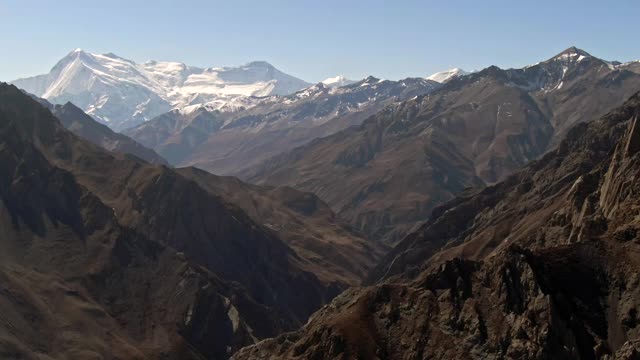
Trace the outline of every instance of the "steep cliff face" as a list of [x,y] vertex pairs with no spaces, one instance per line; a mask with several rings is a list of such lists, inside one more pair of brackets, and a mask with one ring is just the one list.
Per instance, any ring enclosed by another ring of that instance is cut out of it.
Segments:
[[369,287],[348,291],[317,312],[303,329],[245,348],[235,355],[234,359],[357,359],[484,358],[577,359],[631,359],[640,356],[640,330],[637,312],[639,305],[640,239],[637,234],[640,199],[635,178],[640,170],[637,118],[640,113],[640,95],[636,94],[620,108],[591,124],[581,124],[572,129],[557,149],[504,181],[477,193],[460,197],[435,210],[431,220],[416,232],[403,240],[371,275]]

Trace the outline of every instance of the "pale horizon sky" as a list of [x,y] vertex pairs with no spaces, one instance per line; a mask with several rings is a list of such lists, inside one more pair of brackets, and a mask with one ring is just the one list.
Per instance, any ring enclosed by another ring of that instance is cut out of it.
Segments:
[[571,46],[576,46],[600,58],[625,62],[640,59],[634,26],[640,13],[640,2],[627,0],[613,2],[546,0],[516,4],[512,1],[382,1],[378,0],[362,1],[169,1],[114,0],[97,2],[30,0],[0,0],[0,48],[3,52],[0,58],[0,82],[49,72],[56,62],[77,47],[93,53],[112,53],[139,62],[150,60],[183,62],[194,67],[235,66],[258,60],[267,61],[282,71],[313,83],[339,74],[358,80],[369,75],[387,79],[427,76],[435,72],[457,67],[470,71],[496,65],[503,68],[520,67],[542,61]]

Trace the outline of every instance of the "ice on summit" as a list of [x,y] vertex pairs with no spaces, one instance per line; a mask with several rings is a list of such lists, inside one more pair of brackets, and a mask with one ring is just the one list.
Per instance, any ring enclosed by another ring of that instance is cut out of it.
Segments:
[[451,69],[435,73],[425,78],[429,80],[435,81],[440,83],[444,83],[456,77],[463,76],[470,73],[458,68]]
[[141,64],[120,57],[112,53],[102,54],[89,53],[78,48],[71,52],[57,63],[48,74],[13,81],[12,83],[28,92],[54,103],[64,103],[70,101],[97,119],[118,130],[135,125],[172,109],[200,104],[223,110],[236,108],[236,98],[248,98],[275,95],[287,95],[312,85],[302,80],[281,72],[265,61],[256,61],[237,67],[198,68],[175,62],[148,61]]
[[330,77],[320,82],[323,84],[327,86],[328,87],[333,88],[345,86],[355,83],[356,81],[345,78],[343,75],[338,75],[334,77]]

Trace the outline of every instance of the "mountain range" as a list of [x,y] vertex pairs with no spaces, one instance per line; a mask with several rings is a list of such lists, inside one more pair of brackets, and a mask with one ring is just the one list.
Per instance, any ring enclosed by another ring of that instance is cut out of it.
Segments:
[[[71,102],[97,120],[118,131],[132,127],[174,109],[189,111],[202,107],[223,112],[232,112],[251,107],[262,102],[260,98],[275,95],[288,95],[313,85],[284,73],[264,61],[256,61],[237,67],[220,67],[200,68],[177,62],[150,61],[140,64],[111,53],[99,54],[75,49],[55,64],[48,74],[14,80],[10,82],[29,93],[60,105]],[[325,79],[321,83],[330,88],[342,87],[357,82],[339,75]],[[466,73],[458,68],[432,75],[426,79],[441,82]]]
[[[573,46],[550,59],[519,69],[501,69],[494,66],[471,73],[456,68],[420,78],[391,81],[370,77],[354,83],[340,76],[306,87],[287,95],[254,96],[238,95],[229,102],[206,101],[200,96],[198,101],[176,105],[174,109],[124,131],[125,135],[160,155],[174,166],[194,166],[219,175],[233,175],[251,183],[289,186],[315,194],[328,203],[332,210],[369,238],[393,244],[426,219],[433,208],[469,187],[483,186],[503,179],[521,166],[554,148],[569,128],[586,115],[599,116],[621,103],[637,86],[639,69],[636,62],[624,63],[599,59]],[[71,69],[86,62],[85,58],[111,60],[110,56],[74,51],[68,57],[73,58]],[[219,74],[234,73],[248,82],[247,67],[242,70],[227,68]],[[190,74],[182,85],[175,85],[177,80],[169,81],[170,86],[189,86],[196,75]],[[110,63],[104,69],[118,68]]]
[[283,73],[264,61],[252,62],[239,67],[203,68],[188,66],[182,63],[150,61],[139,64],[111,53],[103,54],[95,54],[76,49],[59,61],[48,74],[16,80],[11,83],[30,93],[56,104],[63,104],[70,101],[98,120],[118,131],[141,123],[174,108],[180,108],[191,105],[206,105],[210,108],[231,110],[250,106],[252,97],[289,94],[306,87],[311,84]]
[[518,69],[487,68],[469,73],[456,68],[429,76],[392,81],[369,77],[355,82],[338,75],[313,85],[285,74],[262,61],[235,68],[199,69],[176,63],[136,63],[110,54],[70,53],[48,74],[0,86],[0,358],[19,359],[380,359],[640,359],[640,281],[639,188],[636,180],[640,165],[640,62],[605,61],[573,46],[544,61]]
[[320,83],[286,96],[275,96],[263,98],[250,108],[231,112],[225,112],[199,107],[190,111],[174,110],[123,132],[143,145],[153,149],[175,166],[195,166],[216,174],[235,175],[252,166],[258,165],[271,157],[284,153],[318,138],[331,135],[350,126],[357,125],[389,104],[427,93],[442,85],[436,82],[419,78],[409,78],[398,81],[383,80],[372,77],[342,87],[332,88]]
[[251,183],[289,186],[314,193],[328,203],[337,213],[370,238],[394,243],[427,218],[434,208],[470,187],[479,187],[500,181],[520,167],[554,148],[570,128],[579,122],[598,117],[619,105],[640,87],[640,74],[635,62],[623,64],[605,61],[576,48],[570,48],[547,60],[521,69],[503,69],[493,66],[465,76],[455,77],[427,94],[392,104],[367,119],[363,123],[309,143],[237,174]]

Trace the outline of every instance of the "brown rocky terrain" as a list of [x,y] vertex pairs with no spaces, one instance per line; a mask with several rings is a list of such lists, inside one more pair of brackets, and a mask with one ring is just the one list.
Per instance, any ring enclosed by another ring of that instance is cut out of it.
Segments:
[[640,355],[640,323],[638,319],[640,258],[639,220],[640,192],[636,179],[640,171],[640,96],[638,92],[621,107],[594,122],[579,124],[570,130],[557,148],[501,182],[476,192],[469,191],[435,210],[427,223],[401,241],[371,275],[368,286],[347,291],[316,313],[301,330],[264,341],[241,350],[233,359],[488,359],[637,359]]
[[[208,176],[190,175],[187,168],[180,173],[166,167],[154,165],[126,154],[109,152],[67,131],[51,112],[13,86],[0,84],[0,275],[3,280],[0,289],[0,352],[2,358],[165,358],[170,359],[201,358],[224,359],[240,347],[303,324],[310,314],[363,274],[380,253],[371,252],[362,239],[338,221],[323,222],[335,216],[318,199],[293,190],[293,195],[276,195],[288,189],[254,190],[273,192],[271,206],[278,209],[286,203],[293,211],[272,218],[302,222],[302,230],[317,225],[320,235],[293,235],[284,242],[286,231],[274,231],[264,224],[255,222],[250,215],[212,189],[226,182],[207,183]],[[347,263],[331,260],[337,275],[314,271],[322,261],[320,256],[344,250],[360,251]],[[309,251],[318,258],[296,253],[303,247],[288,246],[287,241],[319,245]],[[338,251],[323,238],[324,230],[341,235]],[[307,219],[302,213],[319,213]],[[305,201],[315,204],[316,209],[310,209]]]
[[432,93],[389,106],[360,125],[312,142],[242,173],[240,177],[257,184],[285,185],[314,193],[329,204],[338,215],[350,221],[353,227],[371,238],[393,243],[401,239],[408,231],[427,218],[433,208],[459,194],[467,187],[476,187],[500,181],[518,168],[555,147],[574,124],[596,118],[619,105],[640,87],[640,75],[633,63],[623,65],[606,62],[575,48],[570,48],[551,59],[522,69],[500,69],[494,66],[473,74],[453,79]]

